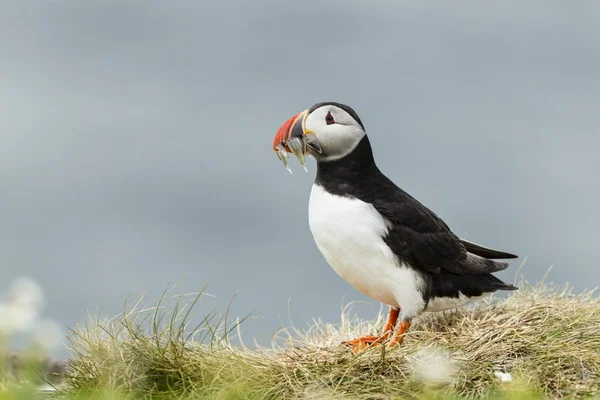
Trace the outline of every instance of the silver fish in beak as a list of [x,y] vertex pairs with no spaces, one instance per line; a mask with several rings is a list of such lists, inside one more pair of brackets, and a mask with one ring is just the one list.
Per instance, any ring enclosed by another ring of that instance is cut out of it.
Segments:
[[292,153],[299,161],[306,172],[306,156],[310,155],[309,150],[319,153],[323,152],[313,132],[306,129],[305,123],[308,116],[308,110],[304,110],[284,122],[277,132],[273,142],[273,149],[276,153],[278,157],[284,164],[291,173],[287,160],[288,153]]

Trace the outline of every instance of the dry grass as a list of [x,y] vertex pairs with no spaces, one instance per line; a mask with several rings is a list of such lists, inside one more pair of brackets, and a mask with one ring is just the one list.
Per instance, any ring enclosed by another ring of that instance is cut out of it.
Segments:
[[[100,390],[118,393],[122,396],[148,396],[164,398],[256,399],[341,398],[353,399],[491,397],[589,397],[600,393],[600,300],[593,291],[575,295],[567,288],[552,288],[540,284],[532,287],[522,284],[520,290],[504,300],[490,298],[471,307],[449,312],[424,315],[415,321],[401,348],[389,349],[381,345],[356,356],[339,345],[340,341],[364,334],[378,332],[384,321],[383,315],[373,322],[356,320],[345,313],[339,326],[318,322],[306,333],[292,328],[279,332],[272,348],[262,349],[231,345],[229,340],[237,330],[237,325],[227,326],[225,317],[218,319],[215,313],[208,314],[198,327],[189,329],[190,310],[197,299],[186,305],[183,297],[164,296],[160,303],[142,309],[140,300],[121,315],[108,321],[93,320],[75,330],[72,335],[73,364],[66,380],[68,393],[87,396]],[[497,373],[509,373],[513,382],[502,382]],[[169,305],[165,303],[166,298],[174,298]]]

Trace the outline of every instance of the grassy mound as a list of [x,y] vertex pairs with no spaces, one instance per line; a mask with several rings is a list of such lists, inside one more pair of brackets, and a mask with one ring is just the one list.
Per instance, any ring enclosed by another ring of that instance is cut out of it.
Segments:
[[489,298],[470,307],[444,313],[426,314],[415,320],[401,348],[376,347],[356,355],[339,345],[342,340],[378,332],[384,324],[385,315],[371,322],[357,320],[344,313],[341,324],[335,326],[317,321],[307,333],[292,328],[279,332],[272,348],[250,348],[232,345],[229,340],[237,331],[238,325],[227,326],[225,317],[218,319],[216,313],[208,314],[199,327],[189,329],[190,311],[199,296],[187,305],[181,296],[166,304],[167,295],[157,304],[142,308],[139,300],[121,315],[108,321],[93,321],[77,328],[71,336],[73,359],[66,381],[67,393],[80,396],[107,391],[120,396],[149,396],[163,398],[257,399],[338,398],[358,399],[487,397],[510,398],[515,396],[558,398],[600,394],[600,300],[593,291],[574,295],[569,288],[553,288],[539,284],[532,287],[526,285],[505,300]]

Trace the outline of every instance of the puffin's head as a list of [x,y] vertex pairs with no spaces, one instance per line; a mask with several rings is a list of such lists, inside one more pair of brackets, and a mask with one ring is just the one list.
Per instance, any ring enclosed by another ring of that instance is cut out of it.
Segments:
[[355,111],[349,106],[334,102],[318,103],[287,120],[279,129],[273,141],[273,149],[287,167],[287,153],[292,152],[304,167],[304,156],[308,154],[313,156],[319,161],[327,161],[341,158],[350,153],[366,134],[364,126]]

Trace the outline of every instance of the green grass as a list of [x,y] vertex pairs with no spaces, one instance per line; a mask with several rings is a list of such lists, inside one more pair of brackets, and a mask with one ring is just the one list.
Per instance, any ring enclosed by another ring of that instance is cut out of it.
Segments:
[[[416,319],[402,346],[398,348],[379,346],[356,355],[341,346],[340,342],[360,335],[379,332],[386,316],[381,314],[375,321],[361,321],[346,310],[337,326],[318,321],[306,332],[292,327],[279,331],[270,348],[251,348],[230,343],[234,339],[239,340],[241,328],[238,324],[227,325],[227,313],[221,316],[212,311],[196,326],[191,325],[194,303],[204,300],[202,294],[192,298],[167,293],[157,302],[144,305],[142,296],[120,315],[108,320],[93,318],[75,329],[70,336],[72,360],[59,396],[67,398],[108,398],[281,399],[496,398],[547,398],[600,397],[600,300],[594,292],[575,294],[567,287],[559,288],[542,285],[529,286],[523,282],[520,289],[505,300],[491,298],[469,307],[449,312],[424,315]],[[496,372],[510,373],[512,382],[501,382]]]

